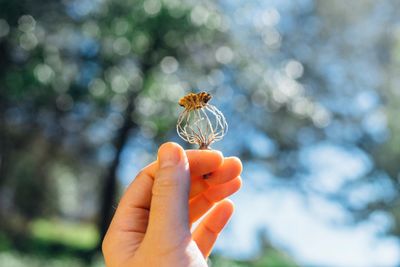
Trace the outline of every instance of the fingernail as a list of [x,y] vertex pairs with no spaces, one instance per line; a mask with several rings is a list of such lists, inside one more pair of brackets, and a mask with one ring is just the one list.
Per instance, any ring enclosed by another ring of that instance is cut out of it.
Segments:
[[173,166],[177,165],[180,162],[181,158],[181,152],[178,146],[176,145],[171,143],[167,143],[163,145],[160,148],[158,156],[159,164],[160,168],[164,168]]

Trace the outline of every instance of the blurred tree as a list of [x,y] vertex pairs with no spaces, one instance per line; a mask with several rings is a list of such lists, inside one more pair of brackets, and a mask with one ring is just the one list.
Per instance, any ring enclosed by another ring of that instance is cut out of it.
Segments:
[[260,239],[260,251],[259,255],[250,260],[234,260],[218,255],[213,255],[210,259],[210,266],[213,267],[295,267],[300,265],[295,263],[292,259],[282,252],[273,247],[265,237],[265,232],[262,230],[257,234]]
[[[236,15],[248,12],[254,14],[261,10],[249,24],[251,30],[239,33],[243,46],[248,45],[247,40],[252,40],[253,50],[239,58],[251,57],[232,76],[235,80],[234,96],[246,96],[237,98],[246,107],[233,110],[233,117],[241,117],[246,126],[256,128],[255,140],[267,142],[270,153],[263,153],[244,138],[239,146],[236,138],[235,143],[239,148],[237,152],[260,166],[268,166],[268,170],[283,181],[285,186],[292,186],[309,197],[316,197],[339,202],[350,212],[345,220],[352,223],[364,220],[378,220],[385,232],[399,237],[400,216],[397,209],[400,198],[399,184],[400,166],[398,162],[400,150],[398,121],[397,117],[399,99],[397,74],[398,70],[398,19],[394,11],[399,3],[392,1],[381,3],[370,1],[348,3],[341,1],[331,2],[302,1],[278,9],[267,7],[263,10],[255,4],[252,11],[238,7]],[[320,146],[328,146],[350,154],[363,164],[361,170],[341,178],[334,175],[322,177],[314,171],[317,163],[308,161],[306,153]],[[329,182],[321,183],[321,179],[337,179],[338,186],[330,189]],[[261,62],[270,62],[275,68],[266,70]]]
[[[173,124],[171,105],[187,86],[178,80],[174,74],[179,68],[196,61],[196,67],[191,73],[205,73],[218,63],[214,58],[214,47],[225,40],[216,8],[211,14],[216,22],[205,27],[199,12],[191,12],[193,6],[187,3],[150,1],[105,1],[101,3],[93,3],[73,1],[49,3],[45,9],[39,8],[28,1],[4,5],[5,10],[15,11],[3,16],[0,22],[2,30],[1,47],[4,55],[0,79],[5,88],[3,92],[1,119],[3,123],[1,161],[2,192],[7,204],[1,209],[4,214],[14,210],[11,214],[21,216],[23,220],[60,213],[68,218],[88,218],[98,210],[98,223],[101,235],[105,233],[116,203],[117,172],[123,151],[129,138],[141,131],[158,141]],[[95,195],[100,190],[99,198],[85,198],[85,194]],[[61,192],[58,205],[53,192]],[[94,205],[95,209],[84,211],[79,209]],[[99,208],[95,207],[96,199],[100,200]],[[73,194],[74,201],[64,194]],[[60,211],[55,210],[56,206],[62,206]],[[212,9],[212,3],[205,2]],[[95,186],[100,181],[101,187]],[[30,202],[35,198],[38,202]]]
[[[103,235],[116,203],[117,181],[124,151],[129,151],[132,141],[138,148],[150,142],[153,152],[160,141],[173,138],[177,99],[191,88],[210,91],[230,122],[230,133],[219,148],[228,154],[234,154],[272,174],[286,185],[306,194],[340,201],[358,219],[366,219],[380,211],[391,221],[390,233],[400,236],[399,191],[399,130],[397,118],[399,104],[398,83],[399,43],[396,13],[397,2],[298,1],[275,8],[260,1],[238,3],[215,3],[211,1],[143,0],[67,1],[0,1],[0,174],[0,214],[2,226],[20,233],[33,218],[57,215],[70,220],[86,220],[96,222]],[[313,180],[312,165],[304,159],[304,153],[324,143],[363,158],[365,171],[348,180],[333,192]],[[366,190],[371,197],[356,198]],[[248,181],[258,183],[249,176]]]
[[[195,34],[199,34],[205,30],[207,34],[215,34],[212,30],[202,29],[190,23],[190,6],[172,4],[163,6],[159,1],[148,1],[131,3],[124,1],[113,1],[108,7],[109,12],[97,18],[96,24],[103,30],[108,25],[114,25],[113,32],[109,31],[114,40],[113,47],[115,53],[120,54],[124,61],[129,56],[131,44],[127,39],[132,39],[133,60],[137,66],[141,79],[139,83],[136,81],[132,83],[131,93],[126,96],[127,101],[126,108],[122,117],[121,127],[117,132],[114,143],[116,154],[112,163],[105,181],[102,198],[100,230],[103,237],[113,214],[113,207],[115,200],[117,177],[117,170],[120,165],[121,154],[129,138],[130,131],[137,127],[136,121],[140,116],[135,109],[135,101],[140,93],[146,93],[152,85],[154,79],[161,64],[161,69],[168,74],[175,72],[180,62],[184,62],[189,56],[189,50],[184,44],[177,41],[184,36],[187,38]],[[162,128],[164,124],[171,125],[171,120],[164,120],[160,126],[158,121],[153,125],[157,128]],[[144,115],[152,110],[150,106],[147,110],[143,110]],[[112,10],[117,10],[115,16],[111,15]],[[103,43],[104,48],[107,43]]]

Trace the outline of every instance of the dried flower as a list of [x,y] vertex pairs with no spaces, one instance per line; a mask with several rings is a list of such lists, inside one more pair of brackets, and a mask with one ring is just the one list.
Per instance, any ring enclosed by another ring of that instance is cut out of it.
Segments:
[[208,103],[211,98],[211,94],[204,92],[196,94],[190,93],[179,100],[179,104],[186,109],[179,115],[177,126],[177,131],[179,136],[186,141],[190,143],[199,145],[199,149],[208,149],[209,145],[222,139],[227,132],[228,126],[224,116],[216,107]]

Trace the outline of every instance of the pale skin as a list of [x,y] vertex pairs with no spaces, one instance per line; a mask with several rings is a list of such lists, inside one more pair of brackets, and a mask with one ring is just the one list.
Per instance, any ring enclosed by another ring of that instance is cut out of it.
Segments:
[[[219,234],[223,229],[232,215],[234,208],[233,203],[226,198],[240,189],[241,183],[240,174],[242,170],[242,165],[239,159],[234,157],[224,158],[220,152],[212,150],[183,150],[178,144],[170,142],[164,144],[159,148],[157,160],[146,167],[140,172],[129,186],[121,199],[103,242],[102,248],[107,267],[134,267],[138,266],[155,267],[194,267],[207,266],[207,259]],[[191,225],[208,213],[199,223],[197,228],[191,231]],[[207,174],[208,179],[202,178]]]

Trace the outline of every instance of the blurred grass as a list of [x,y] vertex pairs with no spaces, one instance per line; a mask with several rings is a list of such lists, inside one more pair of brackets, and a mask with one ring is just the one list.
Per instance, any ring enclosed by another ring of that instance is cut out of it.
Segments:
[[101,255],[96,256],[94,260],[90,264],[86,261],[77,257],[73,257],[65,255],[61,256],[57,256],[47,257],[42,255],[30,254],[14,251],[2,251],[0,254],[0,266],[9,267],[27,267],[25,266],[34,267],[104,267],[103,259],[102,259]]
[[77,248],[78,249],[90,249],[94,248],[97,244],[99,239],[99,234],[94,224],[77,222],[69,222],[58,220],[53,221],[49,220],[40,219],[32,222],[30,226],[31,233],[33,239],[40,241],[49,242],[56,242],[63,245]]
[[271,247],[265,247],[262,255],[252,260],[246,261],[237,261],[222,257],[217,255],[212,257],[210,267],[298,267],[298,265],[290,258],[287,255],[276,249]]
[[[102,255],[98,252],[93,255],[93,250],[96,246],[99,236],[95,225],[89,223],[73,222],[68,222],[61,220],[38,219],[29,224],[29,231],[31,236],[25,240],[20,240],[18,244],[12,243],[13,238],[7,236],[7,233],[0,232],[0,266],[15,267],[23,267],[27,266],[34,267],[104,267]],[[248,261],[242,261],[230,259],[219,255],[212,255],[210,259],[210,267],[297,267],[298,265],[285,254],[269,245],[263,244],[263,251],[260,256]]]
[[2,251],[10,249],[12,246],[11,242],[7,237],[5,233],[1,232],[0,233],[0,251]]
[[[89,263],[86,261],[79,258],[65,255],[56,257],[47,257],[40,255],[29,254],[12,251],[4,251],[0,253],[0,266],[15,267],[26,267],[24,266],[37,267],[47,266],[62,267],[66,266],[73,267],[103,267],[104,263],[101,255],[99,254]],[[290,259],[279,251],[272,249],[259,259],[248,261],[237,261],[218,256],[214,256],[211,261],[210,267],[296,267],[298,266]]]
[[15,267],[25,266],[36,267],[48,266],[55,267],[67,266],[72,267],[97,267],[104,266],[103,259],[101,253],[94,253],[99,237],[99,235],[95,225],[90,223],[75,222],[53,219],[37,219],[30,223],[28,229],[29,236],[22,238],[17,238],[14,236],[9,236],[10,233],[0,232],[0,266]]

